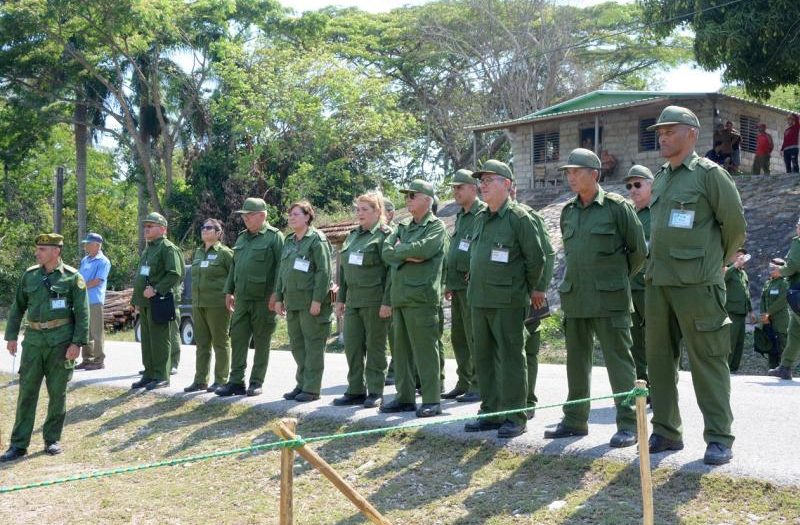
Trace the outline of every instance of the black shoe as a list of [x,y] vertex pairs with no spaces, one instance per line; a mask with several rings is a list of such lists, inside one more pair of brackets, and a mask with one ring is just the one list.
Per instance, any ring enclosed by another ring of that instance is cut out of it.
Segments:
[[527,420],[531,420],[534,418],[535,414],[535,407],[530,407],[530,409],[525,412],[525,415]]
[[506,420],[499,429],[497,434],[498,438],[511,438],[516,437],[526,432],[526,425],[514,423],[508,420]]
[[465,403],[477,402],[481,401],[480,393],[476,392],[467,392],[455,398],[456,402]]
[[262,394],[263,390],[262,389],[262,385],[258,383],[251,383],[249,387],[246,392],[246,396],[251,397],[257,396]]
[[467,393],[464,389],[457,387],[446,393],[441,394],[442,399],[454,399]]
[[214,392],[223,385],[219,383],[215,382],[209,386],[208,387],[206,390],[207,392],[212,393]]
[[170,375],[177,375],[178,373],[178,368],[176,367],[172,367],[170,373]]
[[466,423],[464,427],[464,432],[478,432],[485,431],[496,430],[501,429],[502,423],[492,422],[485,418],[479,418],[477,419]]
[[384,383],[386,386],[390,386],[395,385],[395,380],[394,376],[387,376]]
[[343,396],[335,398],[333,401],[333,406],[345,406],[362,405],[366,400],[366,395],[362,394],[351,394],[345,393]]
[[139,370],[138,373],[138,375],[143,375],[145,371],[146,370]]
[[287,400],[294,400],[302,391],[301,389],[296,387],[291,391],[283,394],[283,398]]
[[792,368],[780,365],[776,368],[768,370],[768,376],[778,377],[784,380],[792,380]]
[[83,367],[84,370],[89,371],[104,369],[105,367],[104,363],[96,363],[92,362],[90,363],[86,363]]
[[319,394],[305,392],[302,391],[294,397],[294,401],[299,402],[309,402],[319,400],[320,397]]
[[44,452],[50,456],[61,454],[63,450],[59,442],[45,442]]
[[189,393],[208,390],[208,384],[206,383],[197,383],[195,382],[183,389],[185,393]]
[[653,433],[650,437],[648,442],[649,450],[651,454],[669,451],[678,451],[683,449],[685,444],[680,440],[672,440],[657,434]]
[[634,432],[627,430],[618,430],[612,437],[609,442],[609,446],[615,448],[622,448],[632,446],[638,442],[638,438]]
[[563,422],[560,422],[555,429],[551,430],[546,430],[544,434],[544,438],[549,439],[557,439],[578,436],[583,436],[588,435],[588,430],[578,429],[571,428],[566,426]]
[[227,383],[216,389],[214,393],[219,396],[224,397],[239,395],[246,395],[246,390],[243,384]]
[[728,463],[732,458],[732,452],[730,448],[716,442],[708,443],[706,451],[704,455],[703,462],[708,465],[722,465]]
[[152,380],[143,376],[141,379],[135,382],[131,385],[131,389],[137,389],[146,387]]
[[421,418],[428,417],[432,417],[441,414],[441,407],[440,403],[423,403],[420,408],[416,410],[416,415]]
[[379,411],[383,413],[412,412],[417,410],[416,403],[400,403],[396,399],[388,403],[381,405]]
[[11,445],[6,452],[0,457],[0,462],[4,462],[13,461],[23,457],[27,454],[27,449],[18,448]]
[[144,388],[149,391],[151,390],[163,388],[167,387],[171,384],[169,380],[153,380],[148,383]]
[[89,363],[88,361],[83,361],[79,364],[74,366],[74,370],[84,370]]
[[383,403],[383,396],[380,394],[369,394],[366,398],[363,404],[364,408],[375,408],[380,407]]

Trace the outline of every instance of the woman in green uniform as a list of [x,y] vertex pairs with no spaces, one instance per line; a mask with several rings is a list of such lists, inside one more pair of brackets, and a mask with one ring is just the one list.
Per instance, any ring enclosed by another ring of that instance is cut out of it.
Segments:
[[[229,335],[230,313],[226,307],[224,288],[233,260],[233,251],[221,243],[223,226],[217,219],[206,219],[201,229],[201,237],[204,244],[196,249],[191,267],[192,297],[192,315],[195,333],[196,351],[196,370],[193,383],[184,389],[186,393],[201,391],[213,392],[217,388],[227,383],[230,368],[231,348]],[[213,346],[215,363],[213,384],[209,387],[208,382],[212,346]]]
[[344,406],[363,404],[365,408],[375,408],[382,404],[387,365],[386,354],[387,338],[391,309],[389,305],[388,269],[382,261],[381,253],[384,239],[392,230],[384,224],[382,197],[374,193],[362,195],[356,199],[356,216],[359,226],[351,231],[342,246],[339,270],[339,293],[336,308],[337,317],[344,313],[344,343],[348,366],[348,387],[344,395],[333,400],[335,406]]
[[324,363],[324,350],[330,330],[332,309],[331,300],[331,280],[330,245],[324,234],[311,225],[315,215],[314,209],[308,201],[299,201],[290,206],[288,214],[289,227],[294,231],[285,240],[276,288],[275,312],[281,315],[286,315],[289,339],[293,356],[297,365],[296,386],[293,390],[284,394],[284,399],[305,402],[319,399]]

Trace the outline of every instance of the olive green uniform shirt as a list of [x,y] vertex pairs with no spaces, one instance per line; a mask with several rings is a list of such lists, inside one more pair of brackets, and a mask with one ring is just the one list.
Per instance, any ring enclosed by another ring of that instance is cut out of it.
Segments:
[[517,203],[508,198],[496,212],[492,212],[488,207],[478,215],[473,233],[473,240],[470,247],[470,277],[467,298],[472,308],[527,308],[530,304],[530,292],[539,285],[543,274],[545,258],[538,231],[530,214]]
[[446,259],[446,271],[445,288],[449,290],[467,290],[467,276],[469,272],[469,249],[472,237],[476,215],[485,209],[486,205],[477,198],[466,212],[462,207],[457,214],[454,229]]
[[567,270],[559,287],[563,311],[566,317],[581,318],[597,318],[627,315],[632,311],[629,277],[636,274],[646,260],[647,248],[642,226],[631,205],[622,197],[614,193],[608,193],[599,187],[596,197],[584,207],[577,195],[567,203],[562,210],[560,222]]
[[385,305],[390,305],[389,271],[382,258],[383,244],[387,236],[392,233],[392,228],[377,222],[370,230],[365,230],[360,227],[352,230],[343,243],[340,256],[339,277],[339,294],[338,301],[352,308],[358,308]]
[[239,234],[233,249],[233,265],[228,275],[224,290],[226,294],[234,294],[237,300],[254,301],[262,301],[268,299],[275,289],[278,269],[284,242],[283,234],[273,226],[265,223],[259,231],[254,234],[245,229]]
[[734,265],[730,265],[726,270],[725,275],[726,297],[726,311],[731,314],[744,315],[752,311],[751,298],[749,288],[749,279],[746,272],[742,269],[738,269]]
[[203,244],[196,249],[193,259],[191,268],[192,288],[192,305],[199,307],[225,307],[225,287],[229,273],[233,265],[233,251],[218,241],[207,250]]
[[5,336],[6,341],[17,341],[23,317],[26,313],[29,322],[43,322],[61,319],[71,319],[70,323],[49,330],[27,330],[26,335],[26,344],[51,347],[66,344],[85,345],[89,339],[89,306],[85,282],[76,268],[63,264],[61,260],[52,272],[48,273],[39,265],[32,266],[26,270],[17,286],[14,301],[9,312]]
[[[446,235],[446,230],[442,221],[429,211],[418,224],[411,218],[407,218],[398,225],[395,231],[385,238],[383,250],[383,259],[390,267],[391,289],[390,293],[391,307],[437,306],[441,303],[443,265]],[[422,259],[420,263],[409,262],[405,260],[412,257]]]
[[[650,231],[650,224],[651,216],[649,205],[641,209],[636,210],[636,214],[642,226],[649,251]],[[645,270],[646,262],[641,269],[641,270],[631,277],[630,282],[631,290],[639,290],[644,291],[645,287]]]
[[765,282],[761,296],[761,314],[769,314],[769,323],[775,331],[784,335],[788,333],[789,313],[787,299],[787,293],[789,288],[789,284],[784,277],[774,279],[770,279]]
[[549,233],[547,231],[543,216],[526,204],[518,201],[516,204],[527,212],[531,218],[537,231],[541,246],[545,256],[545,262],[541,277],[535,287],[535,291],[546,292],[552,280],[555,266],[555,251],[552,245]]
[[785,258],[786,265],[780,269],[780,274],[784,277],[788,279],[790,286],[796,286],[800,285],[800,237],[794,237],[792,240],[789,251]]
[[653,183],[651,205],[651,251],[645,276],[656,286],[696,286],[723,285],[722,267],[744,243],[746,225],[740,195],[730,175],[716,163],[691,152],[678,167],[673,169],[669,163],[665,163],[657,174]]
[[[298,240],[295,235],[291,234],[285,239],[276,289],[276,300],[285,303],[286,310],[307,310],[313,300],[330,307],[331,263],[331,248],[325,234],[313,227],[308,228],[304,236]],[[324,310],[321,315],[326,315]]]
[[182,284],[182,278],[184,269],[182,255],[179,248],[165,237],[161,237],[148,242],[140,257],[140,261],[134,282],[131,303],[137,306],[150,306],[149,299],[144,297],[143,292],[147,285],[151,285],[159,295],[166,295],[169,291],[173,293],[176,306],[180,299],[180,288]]

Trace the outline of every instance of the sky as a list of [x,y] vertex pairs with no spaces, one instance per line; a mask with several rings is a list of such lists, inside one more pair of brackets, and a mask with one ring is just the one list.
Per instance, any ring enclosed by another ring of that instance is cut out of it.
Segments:
[[[660,90],[674,92],[716,92],[722,86],[721,71],[714,71],[710,72],[702,70],[697,64],[689,63],[661,72],[657,81]],[[310,10],[317,10],[332,5],[339,7],[355,7],[370,12],[384,12],[399,7],[424,4],[431,0],[280,0],[281,4],[299,13]],[[606,0],[555,0],[560,4],[574,5],[580,7],[586,7]],[[622,4],[630,0],[621,0]]]

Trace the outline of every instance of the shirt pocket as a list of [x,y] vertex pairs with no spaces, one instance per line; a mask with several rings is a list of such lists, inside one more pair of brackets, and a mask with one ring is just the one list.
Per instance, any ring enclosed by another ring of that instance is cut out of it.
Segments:
[[613,255],[618,249],[617,232],[613,223],[604,223],[593,226],[590,231],[590,243],[589,250],[600,255]]
[[627,290],[627,280],[620,277],[613,277],[615,278],[599,279],[595,281],[595,289],[597,293],[595,300],[601,304],[610,311],[629,311],[630,308],[629,297]]
[[705,277],[703,273],[703,264],[706,251],[704,247],[690,247],[686,248],[680,247],[671,247],[668,252],[671,259],[671,266],[675,274],[682,284],[696,284],[702,282]]
[[512,299],[513,291],[512,292],[513,279],[511,273],[507,272],[490,272],[485,278],[487,299],[490,303],[501,304],[510,304]]

